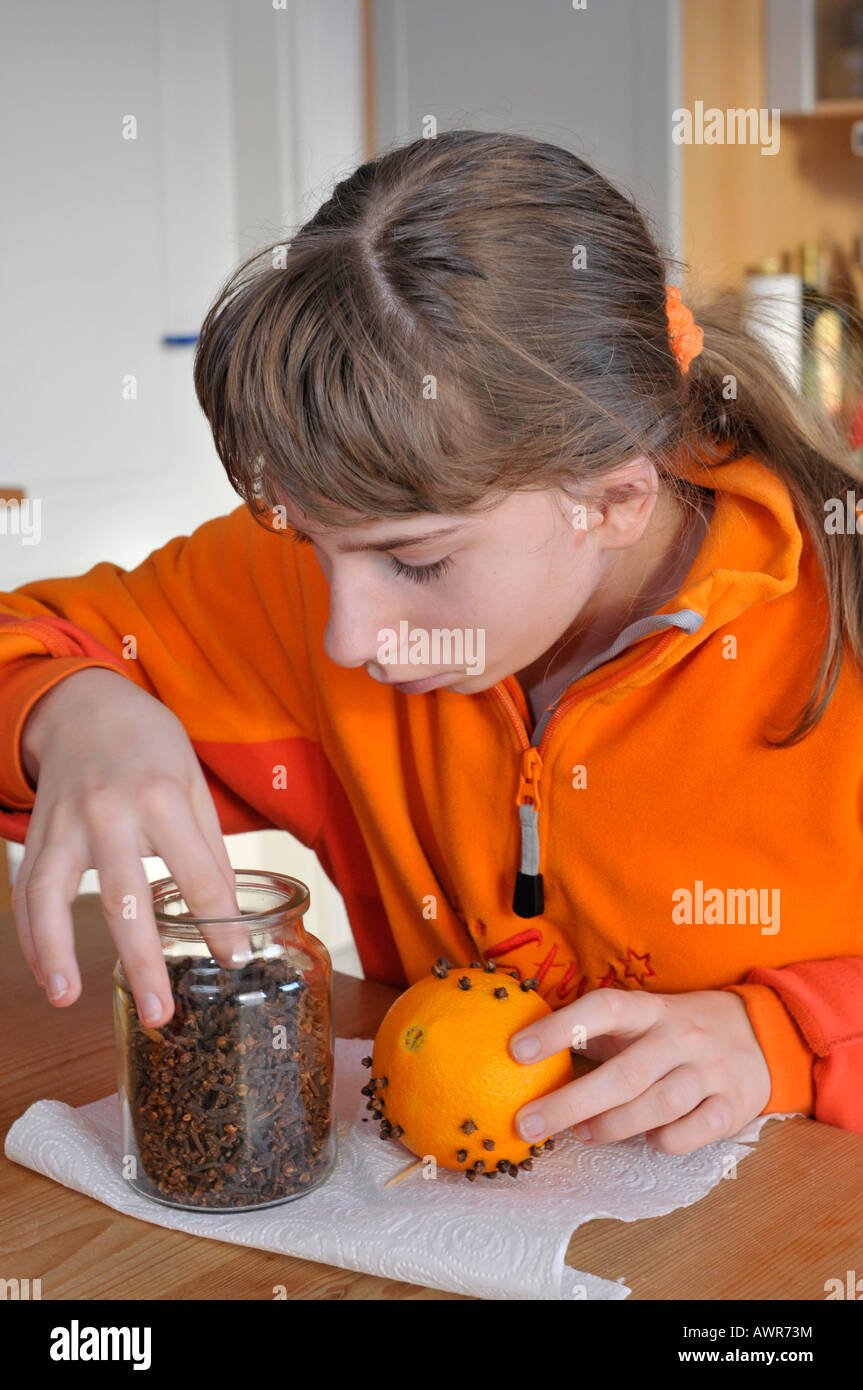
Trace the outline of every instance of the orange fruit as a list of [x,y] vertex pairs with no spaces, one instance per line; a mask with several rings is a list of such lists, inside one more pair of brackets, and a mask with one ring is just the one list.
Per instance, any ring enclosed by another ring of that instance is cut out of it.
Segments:
[[596,1064],[586,1059],[572,1057],[568,1048],[536,1063],[519,1063],[509,1054],[508,1041],[517,1032],[553,1011],[529,981],[527,989],[506,970],[451,966],[440,960],[430,975],[407,988],[391,1006],[377,1031],[371,1062],[371,1077],[365,1090],[384,1137],[395,1137],[418,1157],[433,1155],[438,1165],[451,1170],[470,1172],[513,1171],[516,1164],[527,1162],[543,1147],[553,1148],[553,1140],[543,1136],[534,1142],[522,1140],[513,1118],[529,1102],[563,1086]]

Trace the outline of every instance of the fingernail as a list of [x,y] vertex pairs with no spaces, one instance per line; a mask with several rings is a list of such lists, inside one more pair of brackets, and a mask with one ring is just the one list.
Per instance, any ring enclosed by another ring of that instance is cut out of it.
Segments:
[[162,1011],[162,1001],[154,994],[150,993],[143,996],[140,1002],[140,1016],[145,1023],[156,1022]]
[[582,1122],[572,1128],[576,1137],[583,1141],[590,1141],[592,1137],[590,1128],[587,1123]]
[[542,1115],[538,1112],[529,1112],[519,1121],[519,1128],[523,1138],[528,1139],[533,1139],[548,1131]]
[[231,959],[233,964],[245,964],[252,960],[253,954],[249,947],[245,946],[236,950],[232,953]]
[[515,1058],[520,1061],[528,1061],[539,1055],[541,1048],[539,1040],[533,1035],[525,1035],[513,1043],[512,1048]]
[[52,1001],[59,999],[64,995],[68,988],[68,981],[59,973],[52,972],[48,974],[47,985],[47,992],[48,998]]

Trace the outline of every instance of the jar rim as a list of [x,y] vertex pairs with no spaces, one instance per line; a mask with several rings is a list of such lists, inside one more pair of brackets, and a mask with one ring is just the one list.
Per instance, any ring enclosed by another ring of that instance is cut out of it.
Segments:
[[303,915],[310,904],[310,891],[306,884],[293,876],[266,870],[248,870],[234,869],[236,892],[245,887],[266,889],[282,895],[284,900],[265,910],[217,917],[199,917],[186,913],[176,914],[163,910],[162,905],[172,900],[186,901],[175,878],[170,875],[154,881],[150,885],[153,911],[157,926],[179,934],[186,929],[194,929],[203,926],[220,930],[240,926],[246,929],[290,922]]

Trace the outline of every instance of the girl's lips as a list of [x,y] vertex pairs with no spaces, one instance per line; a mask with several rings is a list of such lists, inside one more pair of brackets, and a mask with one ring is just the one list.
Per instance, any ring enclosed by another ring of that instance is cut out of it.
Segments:
[[407,693],[422,693],[447,680],[451,676],[460,674],[452,672],[445,672],[422,680],[400,683],[393,683],[392,688]]

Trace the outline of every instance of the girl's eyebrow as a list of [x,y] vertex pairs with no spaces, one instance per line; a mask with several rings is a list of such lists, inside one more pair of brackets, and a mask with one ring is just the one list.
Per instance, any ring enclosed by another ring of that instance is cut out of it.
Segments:
[[[418,545],[428,540],[451,534],[460,528],[457,525],[415,536],[399,536],[377,541],[372,541],[356,543],[346,543],[336,547],[338,552],[347,553],[370,550],[379,551]],[[311,537],[296,527],[291,527],[294,537],[306,541],[311,541]]]

